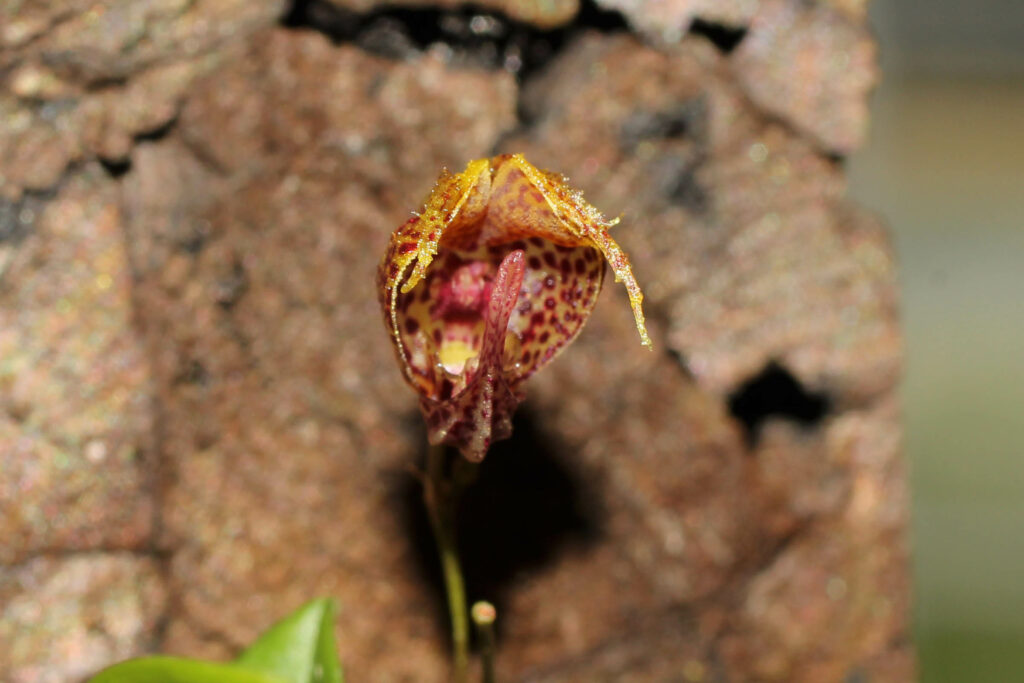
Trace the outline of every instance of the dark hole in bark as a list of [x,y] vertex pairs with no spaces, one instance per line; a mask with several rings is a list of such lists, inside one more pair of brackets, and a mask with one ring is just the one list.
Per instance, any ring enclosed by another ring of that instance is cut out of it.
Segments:
[[747,32],[747,28],[731,27],[697,18],[693,20],[689,29],[690,33],[704,37],[717,47],[724,54],[729,54],[736,48],[745,36]]
[[289,28],[307,28],[319,31],[335,41],[344,41],[351,40],[360,24],[361,18],[357,12],[333,4],[327,0],[295,0],[290,5],[281,20],[283,26]]
[[[479,469],[477,479],[464,492],[458,511],[458,541],[469,604],[481,599],[491,601],[498,609],[497,634],[500,639],[504,624],[502,614],[509,594],[518,578],[556,562],[560,554],[570,547],[586,547],[601,539],[604,513],[598,502],[598,495],[568,454],[539,432],[530,414],[520,411],[514,420],[513,437],[493,445]],[[439,630],[450,645],[450,631],[447,606],[437,552],[422,498],[421,482],[410,476],[403,478],[398,493],[399,510],[416,559],[415,571],[429,587]],[[422,469],[425,458],[425,447],[418,464]]]
[[153,142],[162,140],[173,130],[177,123],[177,116],[174,116],[162,124],[152,129],[141,132],[134,136],[135,142]]
[[809,429],[820,423],[830,409],[830,401],[826,394],[807,391],[787,369],[776,362],[771,362],[759,374],[743,383],[728,399],[729,410],[744,426],[748,445],[755,445],[762,425],[768,418],[776,417],[793,421]]
[[131,167],[131,161],[129,157],[121,159],[109,159],[99,158],[100,163],[106,172],[113,178],[117,179],[122,177],[130,171]]
[[836,151],[831,151],[824,154],[824,158],[831,164],[838,167],[842,167],[845,162],[845,157],[843,153]]
[[310,29],[323,33],[336,43],[353,43],[370,52],[394,59],[411,59],[433,45],[451,50],[446,57],[453,65],[508,70],[522,80],[527,78],[553,58],[572,38],[584,31],[614,32],[627,30],[627,24],[619,12],[603,10],[591,0],[584,0],[575,18],[567,25],[551,29],[544,29],[513,19],[491,9],[469,4],[453,8],[382,6],[365,13],[359,13],[332,5],[328,0],[295,0],[281,20],[283,26],[295,29]]
[[[167,137],[177,124],[176,116],[152,129],[141,132],[133,136],[133,144],[152,142],[159,142]],[[109,175],[115,179],[121,178],[131,170],[133,164],[129,155],[122,158],[99,158],[99,162]]]

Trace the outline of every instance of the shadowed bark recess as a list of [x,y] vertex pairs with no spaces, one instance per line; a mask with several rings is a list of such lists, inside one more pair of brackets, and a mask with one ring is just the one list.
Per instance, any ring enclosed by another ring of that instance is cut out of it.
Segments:
[[844,197],[843,168],[833,162],[861,140],[875,51],[857,2],[830,0],[673,3],[313,0],[293,2],[72,0],[0,8],[0,156],[0,537],[0,654],[8,680],[74,680],[113,661],[146,651],[225,659],[292,608],[322,594],[340,601],[338,643],[350,680],[441,682],[447,675],[444,615],[415,473],[425,440],[413,394],[403,383],[381,320],[374,275],[391,231],[418,209],[441,169],[500,152],[520,152],[539,167],[562,173],[608,216],[643,288],[654,353],[641,348],[622,294],[610,286],[576,343],[529,382],[513,438],[494,447],[464,502],[460,531],[470,593],[498,603],[499,670],[504,681],[748,681],[913,680],[914,662],[907,638],[906,496],[896,392],[902,363],[895,272],[885,228]]

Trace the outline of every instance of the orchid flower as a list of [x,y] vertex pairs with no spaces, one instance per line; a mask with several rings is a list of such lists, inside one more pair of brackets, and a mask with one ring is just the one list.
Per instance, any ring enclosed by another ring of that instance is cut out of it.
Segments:
[[632,274],[628,258],[607,232],[612,225],[559,175],[539,170],[518,154],[471,161],[461,174],[442,173],[423,210],[394,231],[377,276],[384,314],[406,381],[418,392],[431,443],[455,445],[471,461],[481,461],[492,442],[511,436],[511,416],[524,395],[522,383],[547,363],[578,335],[594,306],[603,283],[606,259],[618,280],[625,283],[642,344],[651,347],[641,306],[643,295]]

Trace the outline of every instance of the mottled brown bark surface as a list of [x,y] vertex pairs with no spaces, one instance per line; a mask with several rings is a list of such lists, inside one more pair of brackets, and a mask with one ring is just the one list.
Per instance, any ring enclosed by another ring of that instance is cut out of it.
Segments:
[[841,158],[863,139],[867,91],[877,76],[861,2],[630,3],[482,3],[474,14],[450,2],[384,9],[371,2],[105,1],[60,3],[27,0],[0,9],[0,654],[3,681],[70,681],[133,653],[157,651],[228,658],[274,620],[315,595],[339,599],[339,648],[352,681],[443,681],[447,674],[444,608],[413,467],[423,455],[424,428],[395,364],[378,308],[374,271],[390,232],[421,203],[440,169],[499,152],[522,152],[536,165],[562,172],[608,215],[624,215],[616,234],[643,285],[655,352],[640,348],[623,293],[610,287],[578,342],[530,383],[512,440],[495,446],[464,504],[462,536],[471,597],[491,597],[499,607],[499,668],[505,681],[908,681],[914,677],[907,623],[906,495],[897,400],[901,353],[893,263],[884,227],[845,199]]

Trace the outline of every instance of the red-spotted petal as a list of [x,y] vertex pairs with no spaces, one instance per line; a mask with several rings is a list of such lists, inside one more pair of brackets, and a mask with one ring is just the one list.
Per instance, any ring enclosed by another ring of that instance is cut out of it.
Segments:
[[509,347],[509,372],[522,381],[548,363],[580,333],[596,302],[604,280],[605,264],[598,250],[590,247],[568,247],[535,238],[513,244],[522,245],[525,253],[526,268],[517,306],[509,323],[510,340]]

